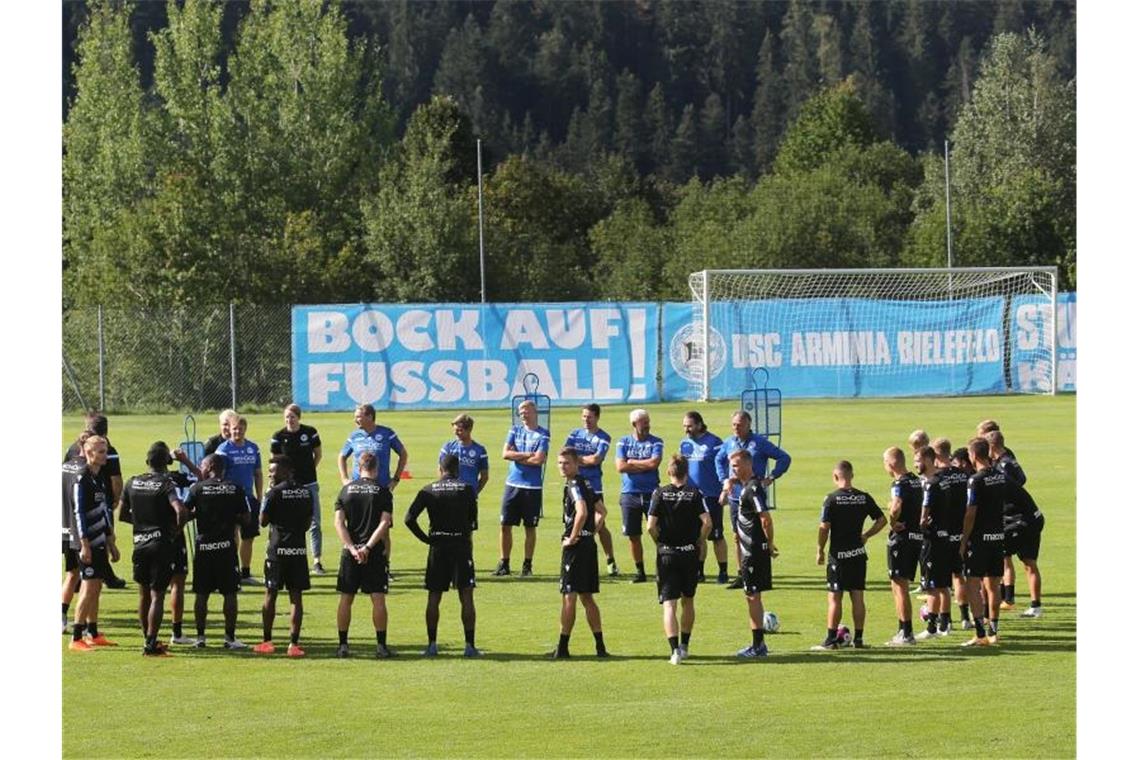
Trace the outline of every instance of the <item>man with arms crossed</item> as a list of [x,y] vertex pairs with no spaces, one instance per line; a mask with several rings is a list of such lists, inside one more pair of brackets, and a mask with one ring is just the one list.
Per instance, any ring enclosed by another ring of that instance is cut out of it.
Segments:
[[459,463],[458,478],[470,485],[477,495],[481,493],[489,479],[489,458],[486,448],[473,440],[472,433],[474,422],[473,418],[466,414],[460,414],[452,420],[451,425],[455,437],[443,444],[438,455],[440,465],[448,455],[457,456]]
[[519,403],[518,412],[523,424],[512,426],[503,447],[502,457],[509,463],[500,516],[500,562],[494,572],[496,576],[510,576],[510,557],[513,545],[513,527],[522,524],[525,532],[524,555],[521,577],[532,575],[532,562],[536,539],[536,530],[542,511],[543,466],[546,460],[550,442],[549,431],[538,425],[536,404],[529,399]]
[[[733,414],[731,423],[734,435],[725,440],[715,458],[717,473],[722,483],[721,503],[728,501],[730,509],[730,522],[733,528],[739,569],[741,565],[741,551],[736,531],[735,533],[741,485],[732,480],[729,459],[729,455],[739,449],[746,449],[752,456],[753,468],[765,489],[786,472],[791,462],[790,456],[763,436],[751,430],[752,419],[748,412],[741,410]],[[733,589],[743,588],[743,579],[740,575],[728,588]],[[767,461],[774,458],[775,464],[771,473],[767,473]],[[767,492],[762,490],[763,497],[767,507]]]
[[322,454],[320,437],[316,429],[300,423],[302,410],[298,404],[290,403],[283,410],[284,427],[274,434],[269,445],[272,455],[284,455],[289,457],[295,470],[295,480],[307,487],[312,495],[312,519],[310,527],[310,541],[313,557],[312,573],[321,577],[325,572],[322,562],[322,539],[321,516],[317,470]]
[[106,439],[98,435],[91,435],[84,441],[82,449],[85,464],[81,469],[65,466],[63,473],[63,497],[73,516],[70,545],[78,554],[78,567],[82,585],[79,594],[72,633],[73,637],[69,648],[73,651],[87,651],[104,646],[117,646],[98,631],[99,600],[103,579],[107,576],[110,564],[119,560],[111,514],[111,496],[100,473],[107,460],[108,445]]
[[384,535],[392,528],[392,493],[377,482],[378,460],[374,453],[362,452],[356,462],[361,476],[342,487],[335,503],[335,529],[343,544],[337,579],[339,602],[337,611],[338,643],[337,658],[349,657],[348,635],[353,601],[357,592],[369,594],[372,604],[372,619],[376,637],[376,658],[385,658],[391,655],[386,639],[388,619],[386,597],[389,587],[387,558],[383,551]]
[[[671,649],[670,663],[675,665],[686,659],[695,616],[694,598],[698,584],[699,548],[711,530],[711,521],[700,492],[688,482],[688,464],[682,455],[674,455],[666,469],[670,483],[655,489],[650,503],[646,530],[657,543],[657,581],[659,601],[662,605],[665,634]],[[676,607],[680,598],[681,614],[679,632]]]
[[596,495],[595,515],[598,539],[606,556],[608,573],[611,577],[619,575],[619,571],[614,554],[612,536],[605,524],[606,508],[604,503],[601,466],[611,445],[611,436],[598,426],[601,410],[600,406],[594,402],[582,406],[581,415],[583,427],[572,430],[568,436],[564,445],[572,447],[578,452],[579,464],[579,474],[584,478]]
[[715,458],[723,442],[719,437],[709,432],[700,413],[696,411],[688,411],[683,418],[684,437],[680,444],[680,452],[688,462],[690,482],[698,488],[711,521],[711,528],[706,541],[702,541],[700,548],[698,580],[704,582],[704,563],[708,546],[711,541],[718,566],[717,584],[728,583],[727,570],[727,546],[724,536],[723,507],[719,499],[722,484],[717,474]]
[[[989,457],[989,444],[983,439],[972,439],[967,448],[970,461],[976,470],[967,483],[967,504],[959,553],[963,559],[967,581],[967,591],[974,620],[975,637],[961,646],[983,646],[997,643],[1000,602],[999,587],[1003,572],[1004,548],[1003,508],[1007,481],[1004,474],[992,467]],[[989,625],[983,628],[983,619],[986,615],[981,595],[983,585],[987,596]]]
[[632,558],[635,562],[636,572],[632,583],[646,583],[641,537],[642,529],[641,525],[642,517],[647,513],[651,496],[660,483],[658,470],[663,454],[663,440],[650,434],[650,418],[646,409],[634,409],[629,418],[634,432],[623,437],[617,445],[615,459],[616,468],[621,475],[620,507],[622,514],[622,533],[629,539]]
[[[862,637],[865,621],[864,593],[867,562],[866,541],[886,527],[887,519],[870,495],[853,487],[853,467],[849,461],[842,460],[836,464],[832,474],[836,489],[824,499],[818,534],[817,564],[824,565],[826,550],[828,587],[827,635],[821,644],[813,646],[813,650],[836,650],[841,645],[837,633],[842,615],[843,592],[848,592],[851,598],[854,629],[853,647],[860,648],[864,646]],[[870,529],[863,533],[863,526],[867,517],[875,520]]]
[[915,579],[923,544],[923,536],[920,526],[923,498],[922,482],[906,469],[904,454],[899,447],[890,447],[883,453],[883,468],[892,479],[888,517],[891,529],[887,542],[887,566],[899,624],[899,629],[895,636],[887,642],[886,646],[907,646],[915,644],[909,586]]
[[[453,587],[457,590],[461,605],[461,617],[465,639],[464,657],[478,657],[482,655],[475,645],[476,612],[472,594],[476,584],[472,548],[472,533],[477,524],[477,503],[474,489],[458,477],[459,461],[454,454],[445,455],[439,469],[440,479],[423,487],[416,496],[405,517],[405,524],[420,541],[429,545],[424,585],[429,594],[425,614],[428,642],[424,656],[438,655],[437,637],[440,604],[443,594]],[[426,534],[418,523],[418,517],[426,509],[429,520],[429,530]]]
[[166,444],[160,441],[153,443],[147,453],[146,462],[151,471],[130,478],[122,493],[122,507],[129,510],[133,519],[133,552],[132,559],[134,579],[139,586],[139,620],[144,633],[143,655],[148,656],[163,656],[167,654],[166,647],[158,643],[158,630],[162,621],[165,591],[171,582],[175,566],[176,540],[186,519],[187,512],[178,496],[175,484],[166,469],[173,460]]
[[600,612],[593,597],[599,590],[597,550],[593,535],[595,527],[594,508],[595,497],[585,480],[579,475],[577,452],[568,446],[558,453],[558,467],[565,480],[563,492],[563,528],[560,589],[563,596],[560,621],[561,625],[559,644],[551,656],[555,659],[570,658],[568,644],[576,618],[576,603],[579,597],[595,640],[596,657],[609,657],[604,643]]
[[291,463],[287,457],[278,454],[270,460],[270,475],[272,486],[266,495],[260,514],[260,526],[271,528],[265,564],[265,578],[266,594],[262,609],[263,641],[252,649],[259,654],[271,654],[276,650],[272,640],[277,596],[280,589],[288,590],[291,604],[289,657],[302,657],[306,654],[299,644],[299,636],[303,619],[303,592],[311,587],[305,543],[305,533],[311,521],[311,495],[307,488],[294,482]]
[[232,423],[230,431],[231,437],[220,444],[215,453],[227,458],[226,471],[230,479],[241,486],[246,496],[251,518],[249,524],[243,524],[240,528],[239,558],[241,571],[241,584],[246,585],[260,585],[261,581],[251,575],[251,567],[254,539],[260,532],[256,521],[262,494],[263,482],[262,467],[259,446],[246,438],[248,422],[244,416],[238,416]]
[[[356,406],[354,413],[354,421],[358,427],[350,434],[338,457],[338,469],[342,485],[347,485],[350,481],[359,477],[359,458],[365,452],[372,452],[377,458],[377,483],[394,493],[400,482],[408,461],[407,451],[395,432],[390,428],[376,424],[376,410],[370,403]],[[384,535],[384,554],[391,562],[391,531]],[[396,451],[398,457],[395,475],[390,472],[391,451]],[[355,461],[350,479],[347,466],[349,456]]]
[[733,480],[741,485],[738,514],[735,528],[742,558],[741,571],[744,592],[748,605],[753,644],[738,651],[736,656],[746,659],[765,658],[769,652],[764,639],[762,592],[772,589],[771,559],[779,554],[774,542],[774,527],[764,495],[764,486],[752,469],[752,457],[746,449],[738,449],[729,456]]
[[209,595],[216,590],[223,595],[224,635],[223,646],[230,650],[244,650],[248,646],[236,638],[237,596],[239,585],[236,533],[241,524],[252,519],[244,491],[239,485],[225,478],[226,458],[215,453],[204,458],[200,466],[202,478],[191,486],[185,505],[198,524],[193,564],[192,590],[195,595],[194,613],[197,636],[195,647],[205,648]]

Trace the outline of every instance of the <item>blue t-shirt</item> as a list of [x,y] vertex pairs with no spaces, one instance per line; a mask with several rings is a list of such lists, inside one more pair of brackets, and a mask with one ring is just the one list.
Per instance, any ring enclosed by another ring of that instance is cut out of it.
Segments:
[[722,439],[707,431],[696,439],[687,436],[680,442],[680,453],[687,458],[689,466],[689,479],[700,491],[703,497],[717,497],[722,489],[722,480],[718,477],[715,459],[722,445]]
[[359,428],[353,431],[342,448],[341,454],[345,456],[351,455],[353,459],[352,480],[360,478],[358,464],[360,455],[366,452],[371,452],[377,457],[378,465],[377,484],[387,487],[391,483],[390,463],[392,450],[402,455],[404,447],[394,431],[389,428],[377,425],[370,434]]
[[[540,426],[533,430],[529,430],[523,425],[515,425],[509,431],[505,444],[509,448],[519,452],[533,453],[549,451],[550,436],[548,431]],[[508,467],[506,486],[525,489],[541,489],[543,482],[543,469],[541,465],[529,465],[511,461]]]
[[[616,449],[616,459],[635,460],[642,460],[663,457],[663,440],[651,434],[643,440],[639,440],[632,434],[620,439]],[[621,493],[650,494],[659,486],[659,474],[657,468],[649,471],[634,473],[621,473]]]
[[482,445],[474,441],[469,445],[465,446],[457,439],[453,438],[445,443],[441,448],[439,455],[440,463],[448,453],[457,456],[459,460],[459,479],[468,484],[478,493],[478,482],[480,473],[489,471],[489,459],[487,451]]
[[[728,456],[740,449],[747,449],[752,456],[754,476],[758,480],[768,477],[776,480],[790,467],[791,459],[787,453],[773,444],[764,436],[751,431],[744,441],[736,436],[732,436],[724,441],[715,459],[717,475],[721,482],[731,476],[731,467]],[[734,484],[729,501],[735,504],[739,503],[740,486]],[[767,475],[767,464],[769,459],[774,459],[776,463],[770,475]]]
[[611,436],[603,430],[599,429],[592,434],[584,428],[578,428],[571,431],[566,440],[565,446],[574,448],[580,456],[592,456],[600,453],[599,463],[595,465],[580,465],[579,474],[590,486],[596,494],[602,494],[602,475],[601,464],[611,445]]
[[254,486],[254,472],[261,468],[260,452],[257,444],[247,439],[244,443],[238,445],[229,440],[225,440],[216,450],[215,453],[226,457],[226,464],[225,479],[233,482],[242,487],[248,498],[253,499],[257,496]]

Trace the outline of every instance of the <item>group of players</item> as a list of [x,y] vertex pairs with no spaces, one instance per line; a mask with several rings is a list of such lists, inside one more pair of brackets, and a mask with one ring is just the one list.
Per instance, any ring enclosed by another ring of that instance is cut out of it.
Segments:
[[[292,403],[284,411],[285,427],[271,438],[270,487],[263,496],[260,451],[246,436],[246,420],[227,409],[201,463],[157,441],[146,454],[149,471],[122,484],[116,469],[109,467],[105,417],[94,414],[64,464],[64,629],[72,595],[80,588],[70,648],[81,652],[112,645],[97,629],[100,588],[118,559],[112,507],[119,504],[120,520],[132,522],[134,580],[139,586],[139,620],[148,657],[169,654],[159,637],[166,591],[170,588],[174,643],[204,647],[210,593],[222,593],[226,649],[247,649],[236,637],[237,593],[242,585],[261,585],[250,571],[253,541],[262,526],[268,528],[262,641],[251,649],[260,654],[274,653],[273,629],[278,591],[288,591],[291,606],[289,656],[299,657],[304,591],[310,588],[310,574],[324,574],[316,470],[322,451],[316,429],[300,424],[301,409]],[[650,433],[649,413],[640,408],[630,413],[631,433],[618,441],[614,459],[621,481],[619,505],[638,584],[647,581],[641,539],[643,517],[656,545],[657,588],[673,664],[686,658],[695,615],[693,601],[710,542],[718,563],[717,583],[729,584],[722,508],[728,503],[739,569],[732,587],[744,589],[753,641],[737,653],[746,660],[767,656],[762,592],[772,588],[771,558],[778,556],[766,489],[791,466],[788,454],[752,429],[747,411],[732,415],[733,436],[723,441],[708,431],[698,411],[684,415],[684,440],[667,465],[668,484],[659,482],[664,442]],[[997,450],[990,441],[972,441],[967,458],[977,471],[966,484],[965,467],[954,468],[946,440],[915,446],[915,463],[925,481],[907,472],[901,450],[889,449],[883,462],[893,477],[888,558],[901,629],[890,645],[914,644],[907,584],[920,562],[930,613],[925,637],[948,633],[950,576],[955,576],[959,603],[972,606],[978,642],[997,641],[998,593],[1012,606],[1012,578],[1004,588],[988,582],[994,568],[988,536],[1002,533],[1003,505],[1022,503],[1006,496],[1007,471],[1021,472],[995,427]],[[376,424],[375,408],[363,404],[353,413],[356,426],[337,457],[342,488],[336,500],[335,527],[343,546],[337,576],[338,657],[349,657],[348,632],[355,593],[367,593],[371,599],[377,658],[392,656],[386,637],[393,498],[407,464],[407,451],[393,430]],[[460,598],[466,657],[481,656],[475,645],[474,567],[471,534],[477,527],[477,498],[489,479],[487,450],[472,439],[473,419],[463,414],[452,420],[453,437],[440,449],[439,478],[418,491],[404,519],[411,533],[427,545],[427,656],[438,655],[437,633],[441,596],[454,586]],[[556,457],[562,479],[561,636],[552,657],[566,658],[579,600],[601,657],[607,656],[598,606],[599,570],[595,535],[602,546],[609,574],[619,575],[602,487],[602,466],[613,439],[597,426],[602,409],[592,403],[582,407],[582,427],[572,430]],[[838,489],[827,497],[821,519],[819,562],[830,538],[828,636],[818,650],[844,645],[839,625],[843,592],[852,595],[856,646],[862,645],[865,542],[888,522],[870,496],[851,487],[851,464],[841,461],[833,473]],[[500,560],[493,574],[509,576],[514,526],[526,530],[521,576],[531,575],[550,432],[539,425],[534,402],[523,401],[501,452],[509,464],[500,513]],[[183,594],[190,562],[182,526],[194,519],[193,585],[196,638],[182,635]],[[1028,537],[1017,547],[1030,575],[1033,610],[1040,611],[1040,581]],[[961,540],[965,569],[945,550],[953,539]],[[992,495],[999,492],[997,529],[991,522]],[[167,470],[177,459],[190,475]],[[876,522],[864,535],[861,527],[868,516]],[[1014,529],[1027,537],[1032,520]],[[982,613],[982,594],[988,594],[989,614]],[[312,568],[304,540],[309,531]],[[427,511],[428,531],[417,521]],[[962,513],[956,534],[953,514]]]

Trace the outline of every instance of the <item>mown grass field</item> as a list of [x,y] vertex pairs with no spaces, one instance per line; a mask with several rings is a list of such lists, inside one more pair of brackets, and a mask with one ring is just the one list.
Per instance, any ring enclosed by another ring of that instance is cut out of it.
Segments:
[[[733,653],[750,641],[742,593],[711,584],[700,586],[690,660],[671,667],[654,586],[604,578],[598,599],[611,660],[597,662],[582,614],[571,641],[572,661],[550,662],[543,656],[557,642],[559,601],[557,585],[560,487],[553,464],[549,468],[533,579],[490,577],[497,557],[497,518],[506,462],[496,458],[509,421],[507,410],[475,412],[475,435],[492,453],[491,480],[481,500],[481,529],[476,535],[478,642],[486,657],[464,661],[457,598],[445,597],[440,628],[441,657],[422,660],[425,549],[401,524],[415,489],[434,478],[436,456],[454,410],[380,414],[409,447],[412,478],[397,491],[389,639],[399,658],[374,661],[367,599],[358,598],[351,633],[354,658],[336,660],[335,576],[317,577],[305,601],[304,660],[222,651],[220,597],[212,600],[208,650],[177,649],[174,658],[143,659],[136,621],[137,588],[104,592],[100,628],[121,647],[87,654],[63,653],[63,751],[67,757],[588,756],[944,756],[1062,757],[1076,754],[1076,489],[1075,396],[1040,397],[786,402],[783,446],[794,459],[777,495],[775,585],[764,601],[781,619],[782,631],[768,638],[772,656],[761,662],[737,662]],[[881,452],[919,426],[962,446],[980,419],[996,418],[1029,477],[1028,487],[1048,516],[1041,554],[1045,615],[1036,621],[1017,617],[1029,597],[1019,567],[1017,611],[1002,616],[1003,645],[980,651],[959,649],[965,632],[902,651],[882,647],[897,625],[888,587],[883,534],[869,543],[867,651],[808,652],[824,633],[825,571],[813,561],[819,510],[835,460],[848,457],[856,468],[856,483],[885,505],[889,480],[881,466]],[[144,470],[144,450],[156,438],[174,444],[182,438],[181,415],[112,417],[110,438],[122,455],[124,477]],[[353,426],[350,413],[306,415],[304,421],[319,428],[326,452],[320,470],[327,568],[338,564],[332,505],[339,489],[334,456]],[[685,404],[651,406],[653,430],[675,452]],[[252,644],[260,638],[260,589],[240,593],[239,637]],[[733,403],[699,406],[713,432],[726,437]],[[255,415],[248,435],[267,451],[269,435],[281,425],[279,415]],[[628,406],[604,408],[601,424],[616,439],[627,432]],[[579,422],[576,408],[556,409],[551,428],[556,444]],[[622,573],[632,569],[627,542],[615,533]],[[63,444],[80,432],[80,418],[63,419]],[[123,537],[119,574],[130,578],[129,539]],[[617,474],[606,461],[606,491],[616,505]],[[131,717],[138,710],[157,717],[156,728],[144,728]],[[214,418],[199,416],[199,438],[214,433]],[[522,530],[517,531],[512,568],[521,566]],[[255,544],[255,576],[264,553],[264,536]],[[94,692],[104,700],[98,711],[81,701]],[[284,641],[288,618],[279,616],[276,631]]]

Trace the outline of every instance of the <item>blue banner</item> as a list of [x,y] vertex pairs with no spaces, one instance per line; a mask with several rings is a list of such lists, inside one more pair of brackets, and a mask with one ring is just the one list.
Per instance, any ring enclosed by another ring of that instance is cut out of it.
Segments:
[[538,392],[548,394],[555,404],[646,402],[657,401],[658,304],[605,302],[544,304],[320,305],[296,306],[292,310],[293,398],[308,411],[347,410],[366,402],[382,409],[504,406],[513,395],[523,393],[522,378],[529,372],[539,376]]
[[[921,303],[847,298],[823,299],[784,299],[746,302],[716,302],[711,305],[710,357],[711,397],[731,399],[750,386],[753,368],[764,367],[770,372],[769,386],[781,389],[785,398],[980,394],[1005,391],[1003,297]],[[662,396],[664,400],[692,399],[699,390],[703,364],[700,315],[691,304],[665,304],[663,346],[666,356]]]
[[[1010,312],[1011,328],[1011,389],[1023,392],[1048,392],[1050,388],[1050,362],[1041,353],[1050,328],[1052,305],[1046,297],[1026,295],[1013,298]],[[1056,345],[1057,349],[1057,392],[1076,392],[1076,292],[1057,293]]]

